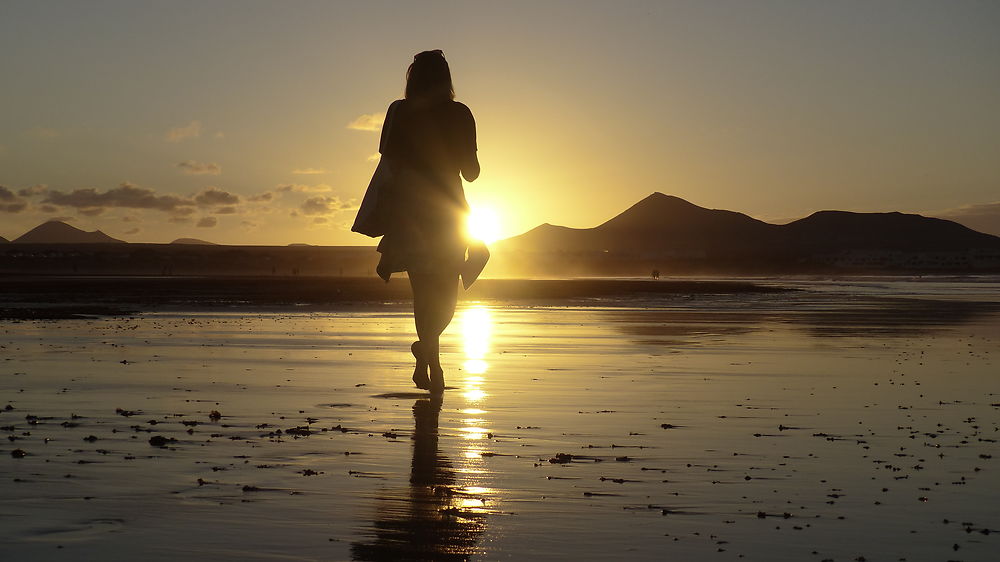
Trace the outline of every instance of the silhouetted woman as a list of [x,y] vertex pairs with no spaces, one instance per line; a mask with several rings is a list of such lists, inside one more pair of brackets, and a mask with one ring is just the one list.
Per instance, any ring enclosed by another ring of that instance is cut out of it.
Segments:
[[406,73],[405,99],[394,101],[388,108],[379,150],[393,173],[388,196],[388,227],[378,247],[382,255],[377,271],[387,281],[392,272],[407,271],[412,289],[415,321],[418,340],[410,346],[416,362],[413,378],[416,387],[442,393],[445,385],[439,354],[439,337],[452,319],[456,307],[458,278],[464,264],[468,243],[465,232],[465,221],[468,209],[460,175],[470,182],[479,177],[480,169],[477,154],[475,121],[468,107],[456,101],[449,66],[440,50],[418,52]]

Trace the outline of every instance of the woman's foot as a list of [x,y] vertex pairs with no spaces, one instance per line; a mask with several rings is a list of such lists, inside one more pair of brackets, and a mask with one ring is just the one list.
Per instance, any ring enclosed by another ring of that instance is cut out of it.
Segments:
[[435,366],[431,366],[429,370],[429,391],[434,394],[442,394],[445,389],[444,377],[443,370],[440,365]]
[[431,390],[431,382],[428,373],[428,364],[423,357],[422,349],[419,340],[411,343],[411,352],[416,361],[415,367],[412,379],[418,389]]

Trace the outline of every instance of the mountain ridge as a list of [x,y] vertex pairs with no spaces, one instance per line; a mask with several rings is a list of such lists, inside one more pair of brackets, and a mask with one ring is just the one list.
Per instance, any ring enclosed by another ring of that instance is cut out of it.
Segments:
[[99,230],[87,232],[60,221],[46,221],[11,241],[11,243],[22,244],[125,244],[125,241],[113,238]]
[[734,211],[704,208],[675,196],[654,192],[615,216],[592,228],[571,228],[545,223],[523,234],[506,239],[497,244],[498,249],[528,252],[597,253],[624,256],[691,258],[710,260],[732,260],[744,262],[760,259],[794,262],[813,258],[818,255],[868,251],[895,252],[949,252],[977,250],[1000,250],[1000,237],[979,232],[949,220],[899,212],[879,213],[856,213],[847,211],[823,210],[784,225],[771,224]]

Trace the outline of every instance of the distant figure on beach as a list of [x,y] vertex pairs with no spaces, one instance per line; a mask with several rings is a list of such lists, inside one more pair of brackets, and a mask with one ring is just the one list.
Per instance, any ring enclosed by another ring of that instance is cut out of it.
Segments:
[[417,387],[436,393],[444,392],[445,384],[439,351],[439,337],[453,319],[457,298],[457,284],[460,273],[467,286],[485,265],[467,264],[466,253],[469,248],[465,225],[469,209],[460,175],[471,182],[480,175],[480,166],[477,156],[475,121],[469,108],[456,100],[449,66],[441,50],[418,52],[406,73],[405,99],[394,101],[388,108],[378,149],[391,171],[388,193],[379,196],[387,216],[385,234],[377,247],[382,256],[376,271],[386,282],[393,272],[407,271],[412,290],[415,322],[418,339],[410,347],[416,363],[412,379]]
[[654,280],[658,280],[660,277],[660,270],[658,269],[653,269],[651,273],[651,279]]

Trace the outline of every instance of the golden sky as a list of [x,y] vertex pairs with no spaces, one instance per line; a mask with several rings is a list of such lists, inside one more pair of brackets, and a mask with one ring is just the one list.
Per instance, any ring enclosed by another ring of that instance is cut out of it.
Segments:
[[356,245],[374,242],[347,230],[375,164],[380,120],[387,105],[402,94],[404,72],[415,51],[442,48],[452,66],[456,92],[477,117],[482,177],[466,188],[472,206],[493,210],[506,237],[546,222],[577,227],[595,226],[655,190],[675,195],[702,206],[740,211],[765,220],[791,220],[821,209],[918,212],[960,218],[971,215],[1000,226],[1000,3],[966,1],[692,2],[255,2],[9,2],[0,7],[0,235],[10,239],[52,217],[133,242],[167,242],[184,236],[224,243]]

